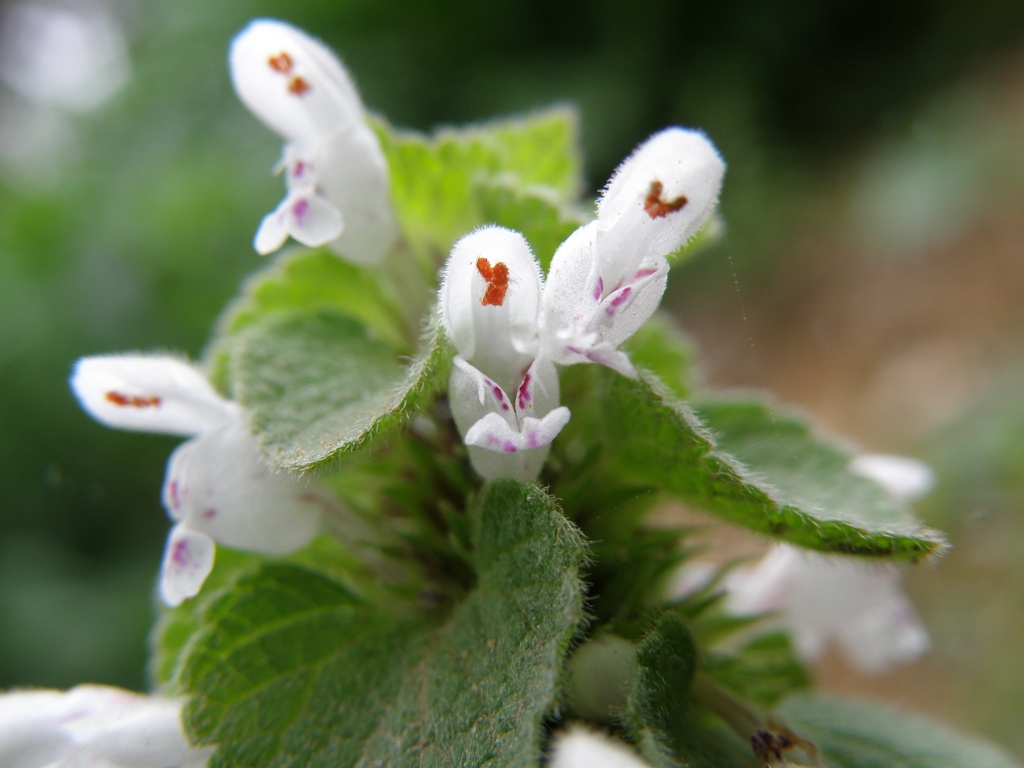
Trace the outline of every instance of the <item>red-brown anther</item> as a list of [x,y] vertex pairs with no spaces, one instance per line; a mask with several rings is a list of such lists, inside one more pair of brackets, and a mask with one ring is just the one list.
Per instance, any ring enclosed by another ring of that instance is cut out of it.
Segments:
[[127,395],[114,391],[110,391],[105,394],[106,400],[120,407],[129,407],[140,408],[159,407],[162,401],[161,397],[155,396],[147,397],[131,395]]
[[293,68],[294,64],[293,60],[287,52],[282,52],[269,58],[268,63],[271,69],[282,74],[289,74]]
[[304,79],[298,76],[294,76],[288,83],[288,91],[293,94],[300,96],[311,90],[311,85]]
[[662,199],[664,187],[663,183],[657,179],[651,182],[650,188],[644,203],[644,210],[652,220],[678,211],[684,207],[688,201],[686,195],[681,195],[670,201]]
[[499,262],[492,267],[487,259],[481,257],[477,261],[477,270],[487,283],[486,289],[481,300],[482,306],[502,306],[509,284],[509,269],[504,263]]

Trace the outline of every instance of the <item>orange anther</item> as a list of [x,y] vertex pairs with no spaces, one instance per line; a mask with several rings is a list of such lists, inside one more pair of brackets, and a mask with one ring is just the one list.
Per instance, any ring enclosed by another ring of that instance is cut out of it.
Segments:
[[482,306],[502,306],[509,284],[509,269],[504,263],[496,263],[492,268],[487,259],[481,257],[477,261],[477,270],[487,283],[481,302]]
[[662,199],[664,187],[663,183],[657,179],[651,182],[650,188],[644,203],[644,210],[652,220],[678,211],[684,207],[688,201],[686,195],[681,195],[670,201]]

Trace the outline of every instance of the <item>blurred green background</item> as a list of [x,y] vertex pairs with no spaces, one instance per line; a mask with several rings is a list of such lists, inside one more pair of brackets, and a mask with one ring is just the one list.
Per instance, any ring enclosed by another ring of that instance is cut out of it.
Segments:
[[996,739],[1024,756],[1024,674],[1019,641],[1024,626],[1024,330],[1024,4],[1018,0],[882,2],[624,2],[500,3],[375,0],[212,3],[195,0],[5,0],[0,9],[0,685],[69,686],[86,680],[144,688],[145,637],[154,614],[152,588],[168,526],[158,499],[164,463],[177,440],[105,430],[80,411],[65,384],[72,362],[81,355],[132,350],[174,350],[197,356],[220,309],[260,260],[249,246],[258,221],[281,197],[281,182],[270,177],[281,144],[234,99],[224,63],[228,41],[251,17],[281,17],[325,39],[352,69],[368,107],[397,125],[420,129],[515,114],[560,101],[579,106],[588,190],[594,192],[635,144],[667,123],[700,126],[730,163],[721,205],[728,232],[722,243],[672,275],[670,304],[699,341],[709,383],[770,389],[869,450],[912,453],[935,464],[941,484],[922,510],[930,523],[950,531],[957,550],[939,567],[908,574],[908,584],[935,638],[931,657],[883,679],[861,679],[831,658],[818,671],[826,686],[888,697]]

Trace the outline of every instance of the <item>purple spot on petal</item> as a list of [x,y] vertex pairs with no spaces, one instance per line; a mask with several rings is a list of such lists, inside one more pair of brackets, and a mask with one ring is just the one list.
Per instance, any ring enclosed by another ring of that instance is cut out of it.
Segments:
[[631,287],[628,286],[621,289],[614,297],[606,308],[605,310],[607,317],[613,317],[617,312],[630,298],[632,291]]
[[309,204],[306,199],[299,199],[294,204],[292,208],[292,212],[299,225],[301,226],[304,218],[308,214]]
[[172,561],[179,566],[188,566],[192,561],[188,540],[182,539],[175,542],[171,556]]
[[504,391],[498,386],[494,385],[492,388],[492,394],[498,401],[503,403],[505,399]]
[[627,286],[614,298],[612,300],[611,305],[616,308],[620,306],[629,299],[632,289]]
[[509,411],[510,407],[508,403],[503,402],[501,405],[502,410],[505,411]]
[[593,297],[595,301],[600,301],[603,295],[604,287],[603,279],[600,275],[595,286]]
[[539,433],[536,431],[532,431],[527,436],[527,443],[530,448],[536,448],[540,446],[541,440]]
[[634,280],[638,280],[656,274],[658,270],[655,268],[643,268],[645,269],[638,270],[634,276]]
[[292,171],[293,178],[299,179],[305,174],[307,167],[303,161],[299,160],[294,165]]
[[519,409],[522,410],[526,408],[530,405],[532,398],[530,387],[532,379],[529,373],[526,373],[518,390],[517,400]]
[[506,453],[514,453],[518,451],[518,447],[515,443],[511,441],[506,441],[503,446],[503,451]]
[[181,503],[179,492],[179,484],[177,479],[172,479],[169,485],[169,494],[171,505],[174,510],[180,509]]
[[214,518],[217,514],[217,510],[214,508],[209,508],[204,510],[202,514],[202,518],[208,520]]

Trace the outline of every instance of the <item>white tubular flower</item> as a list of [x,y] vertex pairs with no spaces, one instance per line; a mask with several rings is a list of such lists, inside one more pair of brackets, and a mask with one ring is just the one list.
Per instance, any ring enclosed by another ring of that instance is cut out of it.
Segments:
[[76,364],[70,385],[84,408],[96,419],[109,426],[132,430],[193,436],[172,453],[165,477],[162,502],[176,524],[170,533],[163,561],[160,588],[163,600],[172,607],[197,594],[213,566],[216,543],[265,554],[282,554],[301,548],[319,532],[324,512],[336,506],[328,491],[314,482],[300,481],[274,472],[260,457],[256,438],[249,430],[243,409],[218,395],[195,367],[174,357],[125,355],[83,358]]
[[552,261],[542,303],[541,327],[545,353],[557,364],[597,362],[633,378],[637,374],[627,355],[617,348],[653,314],[664,293],[669,266],[666,257],[682,246],[703,224],[716,205],[725,166],[712,144],[700,132],[670,127],[648,139],[617,169],[598,204],[596,221],[579,229],[559,247]]
[[498,227],[485,227],[466,236],[456,243],[448,260],[439,295],[442,323],[458,352],[450,379],[449,400],[455,422],[469,449],[472,466],[486,479],[510,477],[529,483],[535,479],[549,450],[548,445],[569,420],[569,409],[559,406],[558,374],[550,361],[538,356],[537,320],[542,282],[540,268],[521,234]]
[[806,661],[818,659],[831,639],[836,641],[853,664],[865,672],[882,672],[898,663],[912,661],[930,648],[930,640],[912,605],[900,588],[900,573],[896,568],[882,563],[865,563],[848,557],[819,555],[786,545],[776,545],[751,571],[735,573],[725,581],[729,591],[725,604],[726,610],[736,615],[749,615],[778,611],[778,618],[791,635],[798,654]]
[[251,22],[233,41],[229,58],[232,79],[239,98],[263,122],[286,140],[281,165],[285,170],[287,193],[281,204],[263,219],[253,245],[263,255],[279,249],[289,235],[307,246],[328,245],[346,259],[356,263],[372,263],[392,246],[397,236],[397,226],[391,202],[386,161],[377,138],[367,124],[361,100],[345,68],[326,47],[294,27],[279,21],[263,19]]
[[610,737],[578,727],[574,727],[556,736],[549,765],[553,768],[648,768],[648,764],[632,749],[627,745]]
[[0,695],[0,765],[8,768],[205,768],[213,748],[198,748],[189,743],[180,717],[184,700],[145,696],[106,686],[82,685],[68,691],[30,690]]

